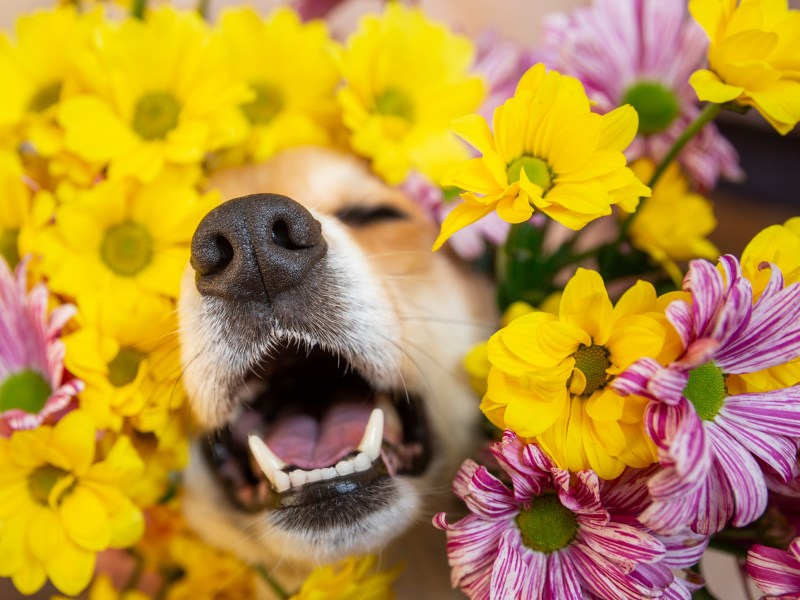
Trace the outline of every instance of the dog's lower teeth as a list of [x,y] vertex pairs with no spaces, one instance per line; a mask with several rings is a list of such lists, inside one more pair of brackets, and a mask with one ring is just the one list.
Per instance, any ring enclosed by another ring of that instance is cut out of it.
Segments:
[[339,475],[349,475],[355,472],[355,467],[352,460],[343,460],[336,464],[335,469]]
[[298,487],[305,484],[308,479],[308,472],[299,469],[289,472],[289,477],[292,487]]
[[322,479],[330,479],[334,478],[338,476],[336,469],[332,467],[328,467],[320,469]]
[[368,470],[371,467],[372,463],[368,455],[362,452],[358,454],[352,462],[353,462],[354,467],[357,472]]

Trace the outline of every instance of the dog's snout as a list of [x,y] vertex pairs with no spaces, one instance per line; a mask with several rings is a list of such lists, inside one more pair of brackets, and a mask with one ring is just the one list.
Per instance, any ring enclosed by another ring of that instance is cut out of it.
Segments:
[[301,205],[288,197],[274,194],[256,194],[228,201],[212,211],[202,220],[194,234],[191,251],[191,264],[196,272],[196,285],[199,293],[235,300],[271,301],[273,296],[302,282],[327,250],[327,245],[322,235],[320,223]]

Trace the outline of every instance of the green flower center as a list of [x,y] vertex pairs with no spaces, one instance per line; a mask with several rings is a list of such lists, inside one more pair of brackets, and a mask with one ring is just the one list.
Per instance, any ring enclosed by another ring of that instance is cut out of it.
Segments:
[[0,232],[0,255],[6,260],[10,267],[14,268],[19,261],[18,242],[17,244],[19,231],[18,229],[10,229]]
[[[575,360],[575,364],[574,369],[582,372],[586,380],[586,386],[581,396],[589,396],[599,389],[605,386],[609,379],[609,377],[606,371],[611,365],[609,349],[602,345],[596,345],[586,346],[581,343],[578,349],[572,356]],[[568,388],[571,383],[571,378],[567,385]]]
[[575,536],[577,529],[577,522],[575,514],[563,505],[556,495],[546,495],[533,500],[529,508],[522,510],[516,518],[516,522],[520,530],[523,543],[528,547],[538,552],[549,553],[560,549],[568,545]]
[[644,135],[658,133],[666,129],[675,119],[679,113],[679,106],[677,98],[672,91],[659,83],[653,82],[640,82],[629,88],[624,97],[622,103],[632,105],[639,115],[639,125],[638,132]]
[[34,499],[43,505],[47,505],[50,493],[55,485],[64,477],[70,475],[67,471],[51,465],[45,465],[35,470],[29,475],[28,480],[29,490]]
[[273,119],[283,108],[285,103],[282,95],[278,89],[271,85],[266,83],[253,83],[250,87],[256,94],[255,98],[241,107],[243,112],[251,123],[267,123]]
[[375,108],[378,113],[385,115],[395,116],[403,118],[409,121],[413,120],[414,112],[413,103],[407,94],[394,88],[388,88],[375,98]]
[[723,405],[724,399],[728,396],[728,392],[725,380],[727,376],[713,362],[709,362],[690,371],[687,384],[683,391],[683,395],[693,404],[699,416],[705,420],[713,420]]
[[132,348],[122,347],[114,358],[107,364],[109,373],[108,378],[111,384],[117,387],[121,387],[134,381],[138,373],[139,366],[144,356],[144,354]]
[[157,92],[144,95],[139,100],[135,107],[133,121],[133,129],[145,140],[163,139],[169,131],[173,130],[177,126],[180,109],[180,105],[172,94]]
[[60,97],[63,82],[57,81],[41,86],[29,101],[29,111],[41,113],[57,103]]
[[127,276],[132,276],[138,273],[151,263],[153,254],[153,240],[148,230],[143,225],[128,221],[112,227],[107,230],[100,249],[101,257],[108,267],[118,275]]
[[42,374],[27,368],[10,376],[0,384],[0,412],[12,409],[19,409],[29,413],[38,413],[45,405],[52,392],[52,388]]
[[547,162],[539,158],[532,156],[524,155],[517,158],[508,165],[507,170],[509,184],[515,183],[519,181],[521,172],[523,169],[528,180],[542,188],[544,194],[552,187],[552,176]]

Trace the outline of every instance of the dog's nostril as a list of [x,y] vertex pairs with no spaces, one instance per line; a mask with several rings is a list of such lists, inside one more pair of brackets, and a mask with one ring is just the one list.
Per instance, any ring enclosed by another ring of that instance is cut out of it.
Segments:
[[297,250],[307,247],[296,244],[291,238],[288,225],[286,221],[282,219],[277,219],[272,226],[272,241],[277,245],[288,250]]
[[234,255],[234,251],[232,245],[226,237],[222,235],[216,235],[210,241],[206,248],[201,260],[195,262],[195,267],[200,275],[212,275],[222,271],[231,263]]

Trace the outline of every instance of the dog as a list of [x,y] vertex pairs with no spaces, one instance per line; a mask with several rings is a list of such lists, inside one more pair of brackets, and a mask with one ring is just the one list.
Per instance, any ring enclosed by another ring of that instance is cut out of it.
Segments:
[[319,147],[288,150],[262,165],[234,168],[214,175],[210,184],[227,200],[203,219],[193,237],[191,261],[184,274],[179,305],[184,383],[198,427],[185,480],[184,512],[188,521],[206,540],[266,569],[280,583],[291,590],[317,565],[391,547],[381,560],[387,567],[400,557],[407,566],[396,588],[399,597],[444,598],[450,595],[444,536],[430,525],[431,515],[448,507],[452,475],[480,440],[478,402],[460,365],[467,349],[490,334],[496,317],[492,290],[487,280],[446,251],[430,252],[437,228],[423,210],[400,191],[384,184],[357,158]]

